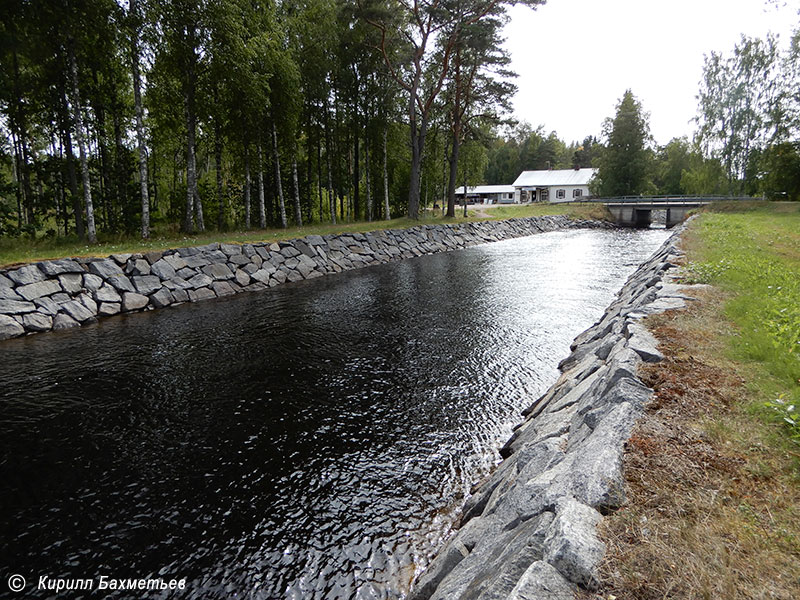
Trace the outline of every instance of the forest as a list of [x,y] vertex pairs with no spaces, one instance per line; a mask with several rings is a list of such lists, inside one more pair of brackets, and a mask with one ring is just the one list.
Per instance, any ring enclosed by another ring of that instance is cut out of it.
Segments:
[[[776,40],[743,40],[733,53],[707,56],[699,98],[698,136],[657,147],[648,134],[647,113],[629,90],[621,99],[616,116],[607,120],[601,137],[565,142],[556,133],[511,119],[511,103],[516,87],[502,36],[511,3],[494,0],[289,0],[261,2],[252,0],[11,0],[0,7],[0,237],[63,237],[96,241],[99,236],[150,236],[152,231],[164,233],[241,230],[385,219],[406,215],[413,219],[437,203],[453,217],[456,186],[512,182],[522,170],[598,166],[597,193],[750,193],[798,198],[800,176],[797,129],[798,35],[787,52],[780,52]],[[742,86],[765,71],[770,74],[759,97],[742,97]],[[632,135],[634,156],[617,156],[615,136]],[[614,179],[621,161],[637,165],[621,184]],[[534,10],[543,0],[525,0]]]

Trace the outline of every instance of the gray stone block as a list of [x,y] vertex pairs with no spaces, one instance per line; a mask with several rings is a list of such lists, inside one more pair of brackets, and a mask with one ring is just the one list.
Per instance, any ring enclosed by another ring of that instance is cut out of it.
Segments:
[[111,286],[105,283],[101,288],[94,293],[93,298],[99,302],[114,303],[120,303],[122,300],[120,294]]
[[63,291],[58,279],[50,279],[16,287],[15,291],[26,300],[31,301],[36,298],[47,296]]
[[121,309],[121,303],[101,303],[98,310],[98,315],[103,316],[112,316],[120,313]]
[[75,261],[71,259],[59,259],[61,260],[45,261],[38,264],[39,269],[49,277],[54,277],[63,274],[80,274],[84,273],[83,267]]
[[25,332],[25,328],[12,317],[4,314],[0,314],[0,340],[3,340],[23,335]]
[[136,275],[143,276],[150,275],[151,271],[151,266],[149,262],[143,258],[132,260],[126,268],[126,272],[132,275]]
[[224,244],[220,244],[220,249],[223,253],[229,257],[236,255],[242,254],[242,246],[235,244],[228,244],[222,243]]
[[75,320],[79,322],[84,322],[94,317],[96,313],[89,308],[80,300],[71,300],[65,303],[61,306],[61,310]]
[[45,280],[45,274],[39,269],[37,265],[26,265],[15,270],[6,272],[6,275],[18,285],[27,285]]
[[605,546],[597,537],[596,526],[603,517],[596,510],[571,498],[562,498],[557,506],[555,519],[544,543],[544,560],[550,564],[567,580],[590,589],[596,589],[599,585],[597,567],[605,552]]
[[160,278],[154,275],[148,275],[144,276],[133,276],[133,282],[137,293],[145,295],[149,295],[162,287],[162,283]]
[[63,290],[72,295],[80,293],[83,289],[83,274],[71,273],[69,274],[63,274],[58,276],[58,280]]
[[216,298],[216,294],[212,290],[207,287],[203,287],[195,290],[188,290],[189,298],[191,302],[195,302],[210,299]]
[[187,263],[185,259],[178,254],[166,254],[163,258],[176,272],[182,269],[187,267]]
[[127,292],[123,294],[122,303],[122,310],[128,312],[142,309],[147,306],[149,300],[147,296],[132,292]]
[[26,331],[35,332],[42,332],[51,330],[53,326],[53,321],[52,317],[38,312],[23,314],[23,325]]
[[192,289],[197,289],[209,286],[213,282],[212,278],[205,274],[198,274],[188,280],[188,282]]
[[[90,272],[102,278],[120,291],[128,291],[133,292],[134,288],[132,283],[115,262],[109,259],[103,259],[103,260],[91,262],[89,266]],[[90,288],[84,283],[85,287]]]
[[161,288],[150,297],[150,301],[154,307],[158,308],[162,308],[168,306],[173,303],[174,298],[172,294],[169,289],[165,288]]
[[226,281],[215,281],[211,286],[213,290],[217,297],[232,295],[236,293],[232,286]]
[[24,299],[20,295],[15,292],[13,287],[0,287],[0,300],[16,300],[21,301]]
[[659,362],[664,359],[663,354],[657,348],[658,342],[652,334],[642,325],[636,322],[632,322],[627,324],[628,338],[628,346],[641,357],[644,362]]
[[208,265],[202,268],[202,272],[215,280],[224,280],[233,279],[234,275],[227,265],[217,263],[215,264]]
[[162,281],[171,279],[176,276],[176,271],[170,263],[164,257],[151,265],[150,272],[161,279]]
[[83,288],[91,292],[98,290],[103,285],[104,281],[100,276],[92,274],[85,274],[83,277]]
[[241,269],[237,269],[235,273],[235,279],[238,284],[243,287],[249,285],[251,278],[249,274],[245,271]]
[[7,314],[21,314],[35,311],[36,307],[32,302],[9,299],[0,299],[0,313]]
[[53,330],[59,330],[80,327],[80,323],[71,317],[67,314],[63,313],[59,313],[54,317],[53,324]]
[[121,266],[125,266],[132,255],[131,253],[124,253],[120,254],[112,254],[111,257],[114,260]]

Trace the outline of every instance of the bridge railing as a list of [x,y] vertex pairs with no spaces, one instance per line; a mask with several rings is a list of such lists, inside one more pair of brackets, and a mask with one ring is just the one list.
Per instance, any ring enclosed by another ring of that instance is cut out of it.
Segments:
[[664,203],[675,202],[690,203],[694,202],[701,203],[707,203],[719,201],[750,201],[759,200],[761,199],[747,196],[711,196],[689,195],[654,195],[652,196],[629,196],[607,197],[590,197],[583,200],[585,202],[612,203]]

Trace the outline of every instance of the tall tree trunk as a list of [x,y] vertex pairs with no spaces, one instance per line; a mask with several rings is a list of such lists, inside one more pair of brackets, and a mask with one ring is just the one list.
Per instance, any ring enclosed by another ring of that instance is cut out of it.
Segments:
[[143,109],[141,95],[141,79],[139,67],[139,51],[138,0],[130,0],[129,11],[137,21],[132,33],[131,44],[131,52],[133,83],[135,117],[139,167],[141,206],[141,235],[142,239],[148,239],[150,234],[150,206],[148,184],[147,153],[143,117]]
[[203,208],[202,201],[196,186],[195,185],[194,201],[194,205],[196,216],[197,229],[200,233],[205,231]]
[[187,134],[186,142],[187,164],[187,181],[186,210],[184,228],[185,233],[194,233],[194,216],[195,198],[197,194],[196,142],[196,127],[197,123],[195,107],[196,81],[197,74],[196,35],[197,37],[196,25],[191,25],[184,41],[189,50],[190,57],[185,66],[185,79],[183,83],[184,106]]
[[369,137],[365,134],[364,148],[365,156],[365,164],[364,164],[366,192],[366,218],[370,223],[373,219],[373,202],[371,190],[370,173],[369,144]]
[[[66,154],[66,162],[69,186],[76,234],[79,239],[84,239],[85,235],[85,230],[83,216],[78,192],[77,177],[71,134],[68,117],[65,113],[62,132]],[[64,111],[66,114],[66,99],[65,97]]]
[[72,80],[73,100],[73,113],[80,160],[83,191],[84,207],[86,211],[86,220],[88,241],[93,244],[97,242],[94,211],[92,200],[90,175],[85,145],[85,133],[82,115],[77,65],[74,48],[74,40],[71,35],[68,41],[68,55]]
[[313,190],[312,182],[313,176],[312,153],[312,119],[309,111],[307,120],[306,139],[306,175],[304,188],[306,191],[305,196],[307,200],[305,204],[306,210],[306,223],[309,224],[313,222]]
[[257,146],[258,164],[258,187],[259,209],[259,221],[261,229],[266,229],[266,224],[265,202],[264,185],[263,160],[262,151],[262,147],[260,139]]
[[96,146],[98,150],[100,167],[98,208],[101,215],[105,214],[104,219],[107,228],[111,230],[116,230],[113,214],[109,217],[109,205],[114,204],[109,197],[115,189],[111,182],[110,161],[105,136],[106,125],[105,118],[105,107],[99,102],[94,111],[96,116],[97,125],[96,130]]
[[187,185],[186,200],[184,224],[183,229],[185,233],[194,233],[194,204],[196,181],[195,131],[196,129],[196,120],[194,112],[194,92],[192,84],[188,84],[184,94],[184,110],[187,130],[186,147],[187,158],[186,181]]
[[249,143],[245,139],[244,156],[245,175],[244,198],[245,229],[250,229],[251,225],[251,200],[250,196],[251,180],[251,176],[249,154]]
[[421,130],[422,126],[418,132],[416,121],[411,126],[411,159],[409,189],[408,202],[408,217],[415,220],[419,218],[420,192],[421,162],[424,140],[424,136]]
[[12,163],[12,180],[15,184],[15,193],[17,201],[17,211],[18,231],[22,229],[24,216],[23,218],[22,186],[20,181],[19,170],[21,159],[16,135],[12,129],[12,142],[14,150],[14,160]]
[[354,116],[354,122],[353,135],[354,139],[353,148],[352,171],[353,181],[352,211],[351,216],[354,221],[358,220],[360,215],[360,146],[359,123],[359,114],[357,104],[356,105]]
[[20,69],[17,51],[18,43],[15,26],[13,22],[9,23],[12,35],[13,61],[13,109],[11,121],[11,128],[17,132],[17,180],[22,183],[23,196],[20,200],[20,208],[25,210],[24,219],[26,223],[32,222],[34,218],[32,205],[33,197],[30,180],[29,161],[29,151],[27,141],[27,122],[23,105],[23,95],[20,84]]
[[292,157],[292,170],[294,193],[294,201],[295,219],[297,227],[302,227],[303,223],[302,218],[298,177],[298,171],[297,166],[296,153],[294,153]]
[[[460,135],[455,123],[453,125],[451,144],[451,152],[448,160],[449,164],[449,172],[447,194],[447,217],[455,217],[455,192],[457,181],[457,176],[458,160],[460,148]],[[464,193],[466,200],[466,188],[465,186]]]
[[324,208],[323,203],[322,180],[321,144],[321,135],[319,131],[317,131],[317,186],[319,205],[319,218],[320,222],[324,222]]
[[334,196],[331,157],[331,139],[328,121],[328,114],[326,109],[326,152],[327,174],[327,186],[328,200],[331,223],[335,225],[337,221],[336,216],[336,201]]
[[154,211],[158,211],[159,202],[158,201],[158,182],[157,175],[158,171],[157,166],[157,154],[156,149],[154,144],[152,154],[152,167],[151,171],[152,187],[153,194],[152,196],[153,200],[152,209]]
[[124,227],[127,232],[134,220],[133,208],[128,201],[127,194],[128,189],[126,171],[124,161],[125,149],[122,140],[122,131],[120,109],[119,105],[115,102],[113,113],[113,120],[115,140],[115,157],[114,161],[115,167],[116,191],[115,195],[120,205],[124,221]]
[[288,225],[281,179],[280,162],[276,126],[273,118],[272,125],[272,134],[275,176],[276,182],[276,187],[279,206],[279,213],[282,228],[286,229]]
[[225,203],[223,191],[222,156],[223,144],[221,126],[221,119],[217,116],[215,119],[214,151],[216,190],[216,196],[218,212],[217,219],[217,226],[219,231],[224,231],[226,221],[225,214]]
[[389,189],[388,166],[387,137],[388,139],[388,122],[384,125],[383,136],[383,172],[384,194],[384,217],[387,221],[391,219],[389,199]]

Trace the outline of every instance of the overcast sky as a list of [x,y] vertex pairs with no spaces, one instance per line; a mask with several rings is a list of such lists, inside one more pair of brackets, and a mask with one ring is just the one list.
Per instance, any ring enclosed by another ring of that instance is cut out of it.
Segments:
[[600,135],[603,119],[613,115],[616,104],[626,89],[630,88],[650,115],[651,132],[657,143],[664,144],[674,137],[693,134],[694,126],[690,121],[696,114],[696,96],[702,72],[703,56],[713,50],[729,53],[742,34],[762,37],[769,31],[780,34],[781,46],[786,48],[792,30],[800,21],[797,15],[797,2],[779,9],[760,0],[550,0],[535,11],[519,5],[511,9],[511,20],[505,31],[519,90],[514,101],[515,117],[535,125],[544,125],[546,132],[554,130],[565,142],[580,141],[588,135]]

